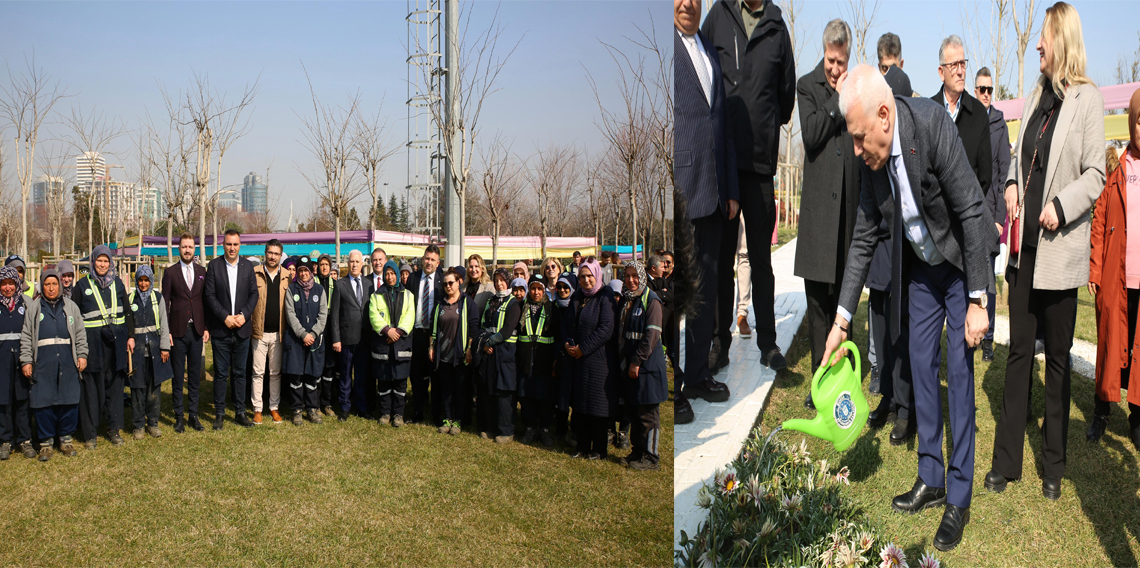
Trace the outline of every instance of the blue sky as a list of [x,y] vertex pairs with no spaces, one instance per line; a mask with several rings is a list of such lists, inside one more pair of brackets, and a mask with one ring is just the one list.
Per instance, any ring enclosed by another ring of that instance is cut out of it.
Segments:
[[[255,102],[250,134],[236,142],[223,161],[223,185],[238,184],[249,171],[263,172],[272,159],[271,194],[280,194],[277,217],[283,225],[291,199],[299,216],[310,203],[313,195],[293,164],[314,172],[316,165],[300,144],[300,122],[295,114],[312,110],[301,63],[303,59],[320,97],[329,102],[345,101],[359,88],[365,110],[373,114],[381,105],[400,141],[407,137],[406,2],[217,2],[0,2],[0,57],[15,69],[22,69],[25,55],[35,51],[35,60],[77,96],[63,105],[80,102],[119,117],[134,128],[148,110],[159,117],[164,112],[158,82],[173,90],[189,87],[193,72],[207,73],[213,86],[236,95],[261,72],[261,90]],[[602,139],[594,123],[598,111],[585,76],[584,65],[598,77],[604,96],[614,100],[614,67],[598,40],[621,43],[635,22],[648,28],[651,8],[659,38],[670,48],[671,17],[663,2],[623,1],[511,1],[501,3],[501,18],[507,29],[500,43],[522,42],[500,77],[501,91],[489,98],[481,120],[482,137],[500,130],[522,155],[549,143],[575,143],[593,152],[602,149]],[[402,153],[388,161],[383,181],[402,189],[406,179],[406,156]],[[475,4],[473,29],[485,24],[498,3],[484,0]],[[124,164],[134,164],[127,138],[119,144]]]

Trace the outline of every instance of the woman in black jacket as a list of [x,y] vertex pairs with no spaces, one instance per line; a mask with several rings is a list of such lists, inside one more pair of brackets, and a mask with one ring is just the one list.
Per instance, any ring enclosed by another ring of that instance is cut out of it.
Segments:
[[439,421],[438,432],[454,435],[461,433],[460,421],[463,409],[465,377],[472,360],[472,343],[478,329],[478,317],[473,299],[461,292],[463,279],[453,267],[445,273],[443,280],[445,296],[437,302],[433,310],[429,358],[434,364],[431,389],[434,395],[441,398],[442,416],[436,419]]
[[479,415],[481,437],[488,438],[493,434],[496,443],[507,443],[513,439],[513,416],[517,386],[515,360],[516,332],[522,311],[521,303],[512,296],[509,286],[509,274],[500,268],[494,274],[493,280],[496,290],[496,295],[489,300],[481,318],[481,343],[479,367],[480,374]]
[[520,441],[525,444],[531,444],[537,434],[545,447],[552,447],[555,443],[550,429],[554,416],[554,404],[558,389],[554,377],[557,362],[555,336],[559,325],[557,312],[548,298],[544,278],[536,274],[531,278],[522,316],[518,329],[518,342],[516,364],[519,375],[519,395],[521,399],[522,420],[525,430]]
[[20,334],[24,324],[27,300],[24,294],[18,293],[20,278],[14,267],[6,266],[0,269],[0,335],[0,460],[8,460],[14,444],[26,458],[34,458],[36,454],[31,442],[31,423],[29,411],[29,380],[19,372],[20,344]]
[[569,330],[569,336],[563,346],[566,352],[574,359],[572,384],[574,413],[577,418],[576,423],[577,448],[574,457],[599,459],[607,456],[607,427],[613,416],[616,403],[616,389],[611,379],[611,371],[615,365],[616,355],[612,338],[614,326],[614,302],[611,290],[603,286],[600,266],[595,259],[582,264],[578,272],[580,288],[572,297],[569,308],[573,323]]
[[[556,435],[565,439],[568,444],[574,445],[573,433],[570,427],[570,410],[572,395],[573,358],[561,346],[557,351],[557,358],[554,383],[557,389],[554,416],[554,430]],[[557,334],[554,345],[563,346],[570,336],[569,330],[573,322],[569,306],[575,287],[576,274],[564,273],[555,285],[555,298],[552,303],[558,320]]]
[[620,371],[617,381],[621,382],[627,416],[632,423],[632,452],[624,461],[631,468],[637,470],[654,470],[659,468],[659,445],[660,425],[659,404],[668,399],[668,390],[664,350],[661,343],[663,314],[662,301],[646,285],[647,275],[641,262],[635,260],[625,267],[623,297],[618,307],[618,329],[616,335],[619,348]]

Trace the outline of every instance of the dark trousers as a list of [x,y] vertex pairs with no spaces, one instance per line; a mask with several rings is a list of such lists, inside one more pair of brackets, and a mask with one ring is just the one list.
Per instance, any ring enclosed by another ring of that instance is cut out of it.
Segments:
[[246,382],[246,366],[250,344],[250,340],[241,338],[235,333],[225,337],[211,337],[214,361],[214,395],[215,417],[224,417],[226,405],[227,379],[232,379],[233,387],[233,403],[236,416],[245,412]]
[[75,432],[80,412],[77,405],[58,405],[54,406],[34,409],[38,437],[41,444],[46,446],[52,444],[55,437],[64,438],[72,436]]
[[[349,365],[353,369],[351,397],[351,408],[361,415],[366,416],[370,415],[377,406],[378,390],[376,380],[371,368],[372,362],[368,340],[366,338],[355,346],[342,347],[342,362],[341,366],[342,380]],[[352,361],[350,365],[346,364],[343,357],[346,350],[351,352]]]
[[711,377],[708,362],[714,325],[714,316],[717,294],[715,278],[708,276],[717,274],[718,258],[721,245],[722,224],[726,222],[722,214],[714,213],[713,215],[693,220],[695,259],[699,266],[701,276],[694,291],[698,305],[693,317],[687,318],[685,329],[685,370],[674,375],[674,391],[680,393],[685,383],[697,384]]
[[378,408],[381,416],[403,416],[405,411],[405,403],[408,380],[406,378],[397,380],[385,380],[377,381],[378,399]]
[[713,344],[719,347],[720,353],[727,353],[732,343],[731,327],[735,322],[738,305],[735,292],[736,277],[734,268],[739,235],[740,215],[734,218],[724,220],[721,224],[720,246],[718,250],[715,277],[716,298],[715,303],[713,331]]
[[145,387],[141,388],[131,388],[132,426],[136,429],[140,429],[146,426],[158,426],[159,412],[160,408],[159,397],[161,383],[156,384],[152,367],[149,358],[143,358],[146,362],[144,373],[146,374]]
[[79,406],[79,422],[84,441],[96,440],[101,419],[106,419],[108,437],[112,436],[120,432],[124,424],[124,399],[123,395],[124,383],[123,373],[106,369],[98,372],[84,372],[81,382],[81,394]]
[[[1137,339],[1137,307],[1140,303],[1140,290],[1129,289],[1129,343],[1131,347]],[[1106,416],[1113,411],[1113,406],[1106,400],[1101,400],[1099,393],[1093,399],[1093,412],[1100,416]],[[1129,429],[1133,430],[1140,426],[1140,407],[1129,402]],[[1129,387],[1129,379],[1132,374],[1132,359],[1133,349],[1129,349],[1129,365],[1121,369],[1121,388],[1125,390]]]
[[[968,304],[968,294],[964,273],[946,261],[934,266],[914,258],[910,264],[909,309],[910,350],[917,423],[919,476],[928,486],[947,488],[947,503],[960,507],[969,507],[971,501],[975,446],[975,411],[973,360],[973,349],[967,346],[965,338],[965,320]],[[941,339],[944,322],[947,336],[947,388],[953,449],[947,465],[943,458],[943,410],[939,372],[941,360]]]
[[[753,305],[756,321],[754,332],[758,346],[763,353],[776,347],[776,336],[774,306],[774,276],[771,260],[771,241],[776,215],[773,176],[738,170],[741,213],[748,227],[746,235],[751,271]],[[735,249],[735,239],[728,246]]]
[[1034,345],[1039,324],[1043,324],[1045,351],[1045,411],[1042,429],[1043,450],[1042,461],[1045,476],[1062,477],[1065,471],[1071,380],[1069,354],[1072,346],[1077,305],[1077,289],[1063,290],[1032,290],[1032,276],[1035,264],[1036,249],[1024,247],[1020,255],[1020,268],[1009,267],[1006,272],[1009,292],[1010,343],[1001,413],[995,435],[992,469],[1008,478],[1021,477],[1025,437],[1025,427],[1030,383],[1033,379]]
[[203,337],[197,334],[191,322],[187,327],[182,337],[174,337],[171,349],[171,362],[173,371],[172,388],[173,411],[176,417],[183,417],[184,411],[183,386],[185,381],[188,392],[189,414],[194,417],[198,414],[199,392],[203,359],[202,355]]
[[821,365],[827,337],[834,323],[838,305],[839,288],[834,284],[804,279],[805,294],[807,301],[807,310],[806,317],[808,321],[809,337],[809,344],[811,352],[813,373]]
[[422,422],[425,418],[425,413],[429,405],[429,384],[432,371],[432,363],[428,357],[428,352],[430,345],[430,331],[422,329],[414,328],[412,335],[413,350],[410,379],[412,392],[411,411],[411,422]]
[[521,416],[522,424],[527,428],[533,428],[545,430],[549,429],[554,419],[554,402],[551,400],[544,400],[533,397],[523,397],[520,404],[521,408]]
[[659,463],[659,455],[660,419],[659,404],[641,405],[635,405],[629,404],[627,407],[632,425],[631,439],[632,451],[627,460],[636,461],[644,457],[652,463]]
[[[371,378],[371,374],[366,366],[370,358],[370,352],[367,345],[362,344],[348,345],[342,344],[341,350],[338,354],[338,372],[336,384],[337,400],[341,412],[348,413],[352,408],[354,392],[354,385],[363,383]],[[366,396],[360,396],[360,401],[366,409],[361,413],[367,415],[371,408]]]
[[338,366],[333,356],[337,354],[330,349],[326,351],[326,365],[320,378],[319,389],[319,408],[330,407],[337,398],[339,379]]
[[[995,293],[987,292],[987,310],[989,318],[989,325],[986,333],[984,339],[991,341],[993,340],[996,315],[996,285],[995,287]],[[996,271],[996,255],[991,255],[991,272]]]
[[445,420],[459,422],[463,412],[464,402],[464,378],[467,370],[463,364],[440,363],[431,378],[431,390],[433,394],[433,403],[439,406],[439,410],[433,409],[433,419],[437,426],[442,425]]
[[[908,420],[914,404],[909,351],[906,346],[908,337],[908,320],[905,313],[902,318],[899,338],[892,343],[890,329],[891,292],[871,289],[869,296],[869,326],[875,347],[880,379],[880,391],[883,399],[896,409],[897,417]],[[905,297],[902,304],[903,309],[908,307]]]
[[516,403],[516,393],[512,391],[508,391],[495,389],[494,394],[494,398],[496,430],[498,436],[514,436],[514,418]]
[[319,402],[319,383],[323,380],[319,377],[308,375],[286,375],[285,378],[292,393],[292,403],[291,408],[296,412],[302,411],[302,409],[309,410],[317,409]]
[[13,395],[8,405],[0,405],[0,442],[18,445],[31,439],[31,426],[29,410],[29,400],[16,400]]
[[477,372],[478,376],[477,383],[478,390],[477,399],[477,426],[480,432],[484,432],[493,437],[497,431],[497,398],[495,392],[493,381],[489,380],[483,373]]
[[578,417],[574,426],[577,447],[576,451],[583,454],[597,453],[604,458],[608,455],[607,438],[607,432],[610,422],[609,417],[602,417],[583,415]]

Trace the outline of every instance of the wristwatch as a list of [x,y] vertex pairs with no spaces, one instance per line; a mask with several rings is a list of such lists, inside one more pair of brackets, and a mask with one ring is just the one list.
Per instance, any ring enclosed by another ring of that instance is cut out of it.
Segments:
[[979,306],[984,309],[988,309],[988,294],[983,294],[976,298],[970,298],[970,302]]

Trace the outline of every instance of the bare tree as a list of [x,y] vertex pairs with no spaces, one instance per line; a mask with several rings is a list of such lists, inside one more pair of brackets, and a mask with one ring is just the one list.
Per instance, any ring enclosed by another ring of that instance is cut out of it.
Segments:
[[577,151],[571,146],[550,145],[544,150],[536,150],[533,167],[527,169],[527,177],[532,189],[538,198],[538,204],[542,257],[547,258],[547,239],[549,232],[552,209],[556,215],[562,215],[569,208],[557,206],[565,201],[576,182],[577,170]]
[[348,169],[351,159],[355,115],[359,112],[359,92],[353,95],[346,106],[333,106],[322,103],[317,96],[306,68],[305,73],[312,99],[313,115],[309,117],[298,116],[302,122],[303,144],[321,164],[323,177],[308,174],[297,165],[297,170],[304,176],[316,194],[320,196],[322,206],[333,216],[336,245],[336,264],[341,265],[340,227],[345,216],[349,211],[352,202],[363,194],[365,188],[352,183],[355,172]]
[[853,37],[852,55],[858,56],[857,63],[865,63],[867,59],[867,38],[870,30],[878,24],[877,15],[880,5],[880,0],[874,0],[873,4],[869,4],[867,0],[847,0],[846,9],[846,19],[851,28]]
[[[215,193],[219,195],[222,191],[222,163],[225,153],[236,140],[246,135],[249,131],[249,115],[243,120],[242,116],[247,107],[251,105],[259,89],[260,74],[251,85],[247,84],[240,99],[232,106],[228,108],[224,92],[221,96],[219,106],[225,110],[216,117],[215,140],[217,151],[217,180]],[[214,257],[218,256],[218,244],[215,236],[214,243]],[[217,218],[215,213],[215,228],[212,232],[216,235]]]
[[[88,157],[87,173],[90,179],[86,189],[80,188],[84,193],[88,213],[87,233],[89,246],[94,246],[93,224],[95,211],[95,204],[99,202],[96,187],[99,175],[96,159],[101,156],[114,156],[109,147],[114,141],[126,133],[125,125],[115,117],[108,118],[100,111],[92,110],[85,113],[81,105],[77,105],[72,108],[70,116],[64,118],[64,122],[70,131],[69,143],[79,154]],[[105,193],[108,189],[110,180],[108,172],[111,166],[105,163],[102,175],[102,187]]]
[[184,127],[180,116],[182,109],[176,106],[167,105],[169,114],[167,125],[160,128],[148,117],[146,130],[149,137],[151,150],[149,157],[162,184],[161,193],[165,215],[167,242],[168,262],[173,262],[173,235],[176,218],[179,212],[183,211],[190,196],[191,184],[189,177],[189,163],[191,152],[188,129]]
[[[445,97],[435,97],[428,106],[433,121],[439,129],[443,151],[449,163],[448,174],[456,197],[460,204],[461,235],[466,235],[466,201],[481,111],[488,97],[499,90],[496,84],[500,73],[521,42],[522,37],[504,53],[499,47],[499,41],[505,30],[497,7],[486,29],[476,31],[470,29],[475,2],[471,2],[460,19],[465,23],[459,37],[447,37],[445,41],[452,42],[458,55],[456,62],[448,62],[447,77],[458,97],[449,113]],[[425,84],[436,84],[437,80],[430,74],[437,72],[430,66],[421,66]],[[465,258],[463,239],[459,238],[459,257]],[[432,52],[430,46],[416,45],[419,52]]]
[[636,77],[647,98],[647,126],[656,162],[650,170],[664,175],[652,177],[645,186],[655,188],[652,201],[646,201],[657,205],[664,246],[668,246],[665,236],[667,215],[671,208],[667,205],[671,199],[674,180],[673,91],[673,53],[658,43],[651,13],[649,31],[635,24],[640,36],[630,40],[634,44],[648,53],[650,62],[655,67]]
[[[1114,74],[1114,78],[1117,84],[1125,84],[1140,81],[1140,47],[1138,47],[1135,52],[1129,55],[1120,55]],[[1140,32],[1137,33],[1138,40],[1140,40]]]
[[9,86],[0,86],[0,115],[14,128],[16,141],[15,150],[16,172],[20,188],[21,232],[21,257],[28,258],[28,234],[27,203],[31,193],[36,151],[41,127],[55,104],[67,95],[42,67],[36,67],[34,55],[25,59],[26,70],[18,75],[8,66]]
[[392,140],[390,123],[387,118],[382,118],[379,108],[372,118],[365,118],[362,113],[357,113],[353,144],[356,154],[356,160],[365,176],[367,188],[372,198],[368,224],[370,231],[376,231],[375,214],[379,203],[382,199],[378,181],[385,161],[397,153],[402,145]]
[[[787,0],[782,13],[788,30],[793,51],[793,59],[800,62],[807,35],[807,30],[801,28],[804,24],[798,21],[803,9],[803,0]],[[779,162],[786,163],[791,153],[792,139],[800,133],[797,127],[798,119],[794,104],[798,104],[798,94],[793,105],[793,120],[782,126],[781,130],[784,140],[780,154]]]
[[1021,0],[1021,17],[1019,18],[1017,9],[1010,10],[1016,34],[1017,44],[1018,73],[1017,77],[1018,85],[1018,98],[1024,98],[1024,73],[1025,53],[1029,42],[1032,37],[1037,15],[1035,0]]
[[58,147],[48,153],[40,165],[40,171],[44,173],[47,179],[45,200],[46,210],[51,236],[53,254],[58,257],[61,253],[63,224],[67,221],[66,208],[66,197],[71,184],[71,173],[74,168],[67,164],[67,153],[62,149]]
[[480,158],[482,170],[481,180],[479,186],[485,197],[484,203],[491,225],[492,251],[492,266],[498,264],[498,248],[500,231],[506,214],[517,200],[521,185],[518,181],[520,177],[520,169],[512,159],[510,147],[503,139],[501,134],[496,134],[489,145],[480,148]]

